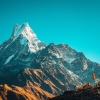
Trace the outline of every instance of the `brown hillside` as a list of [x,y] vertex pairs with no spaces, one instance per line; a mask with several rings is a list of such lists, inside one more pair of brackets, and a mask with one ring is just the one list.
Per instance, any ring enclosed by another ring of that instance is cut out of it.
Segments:
[[16,86],[12,86],[10,87],[6,84],[4,85],[0,85],[0,100],[46,100],[51,97],[55,97],[53,95],[39,88],[40,87],[33,86],[32,89],[33,92],[29,91],[27,87],[26,88],[26,89]]

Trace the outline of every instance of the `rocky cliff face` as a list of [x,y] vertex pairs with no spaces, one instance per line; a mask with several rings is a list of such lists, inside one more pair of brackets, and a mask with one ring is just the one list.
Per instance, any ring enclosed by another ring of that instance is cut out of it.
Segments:
[[41,94],[44,91],[48,93],[54,95],[58,95],[62,93],[66,90],[74,89],[75,86],[83,84],[83,83],[88,81],[91,83],[93,83],[91,74],[95,71],[97,74],[97,76],[100,76],[100,74],[98,70],[100,70],[100,64],[93,62],[86,58],[84,54],[82,52],[78,52],[66,44],[60,44],[56,45],[53,43],[47,45],[39,40],[34,32],[27,23],[25,23],[21,25],[16,24],[14,27],[13,32],[10,38],[2,44],[0,46],[0,82],[1,84],[5,84],[5,83],[11,86],[14,85],[18,86],[23,89],[28,86],[28,89],[29,87],[32,93],[38,92],[32,90],[35,87],[39,89],[39,91],[41,91],[40,96],[46,95],[46,93],[45,94]]

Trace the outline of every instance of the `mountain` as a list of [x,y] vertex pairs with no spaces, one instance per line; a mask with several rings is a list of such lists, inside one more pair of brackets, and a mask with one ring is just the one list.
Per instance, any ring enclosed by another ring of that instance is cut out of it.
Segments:
[[[51,96],[52,97],[56,96],[63,93],[63,91],[70,90],[74,89],[75,86],[80,85],[88,81],[89,81],[92,85],[94,81],[92,79],[92,74],[94,71],[96,72],[98,77],[100,76],[99,69],[100,71],[100,64],[99,64],[88,59],[85,56],[82,52],[78,52],[70,47],[69,45],[65,44],[59,44],[57,45],[53,43],[51,43],[47,45],[39,40],[34,32],[30,27],[28,23],[25,23],[21,25],[16,24],[13,29],[13,31],[11,37],[0,45],[0,84],[8,84],[8,87],[12,88],[13,86],[18,87],[26,91],[27,86],[29,90],[32,94],[36,93],[35,94],[39,93],[39,95],[35,95],[36,98],[41,98],[38,100],[45,100]],[[31,99],[27,98],[26,100],[36,100],[32,97]],[[16,91],[16,88],[13,88],[14,91]],[[14,94],[17,92],[13,92]],[[19,99],[20,100],[20,97],[18,97]]]
[[36,36],[36,35],[33,31],[29,26],[28,23],[25,23],[21,25],[16,24],[15,26],[14,26],[12,34],[9,40],[4,42],[1,46],[0,44],[0,67],[1,65],[0,70],[0,76],[9,76],[18,72],[24,68],[26,67],[30,67],[31,61],[31,59],[34,59],[36,53],[40,50],[41,50],[46,47],[46,44],[42,43]]

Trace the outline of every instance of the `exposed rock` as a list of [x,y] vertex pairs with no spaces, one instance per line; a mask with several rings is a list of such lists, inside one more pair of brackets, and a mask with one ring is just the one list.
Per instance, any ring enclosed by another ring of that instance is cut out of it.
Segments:
[[91,88],[79,90],[67,91],[66,91],[61,95],[58,96],[51,99],[47,99],[50,100],[100,100],[100,87],[91,87]]
[[0,85],[0,100],[47,100],[48,98],[55,97],[53,95],[45,91],[38,87],[34,86],[30,87],[33,89],[31,90],[29,90],[27,86],[27,89],[21,88],[23,87],[14,86],[14,85],[10,87],[6,84],[4,85]]

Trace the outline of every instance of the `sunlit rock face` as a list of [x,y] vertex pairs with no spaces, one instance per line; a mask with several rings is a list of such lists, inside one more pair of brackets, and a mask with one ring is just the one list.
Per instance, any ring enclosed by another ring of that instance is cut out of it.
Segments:
[[47,92],[36,86],[32,86],[31,84],[32,88],[31,89],[27,86],[24,88],[16,86],[12,85],[14,86],[9,86],[7,84],[1,85],[0,86],[0,100],[46,100],[55,96]]
[[11,86],[13,85],[17,86],[26,91],[25,89],[28,88],[30,93],[37,93],[38,90],[39,96],[45,100],[43,96],[44,94],[44,96],[48,95],[47,97],[51,97],[49,95],[53,95],[52,96],[61,94],[63,91],[68,90],[73,90],[76,85],[80,85],[88,81],[91,83],[93,83],[92,77],[92,73],[95,71],[98,77],[100,76],[99,69],[100,71],[100,64],[97,63],[89,60],[85,56],[82,52],[78,52],[70,47],[69,45],[65,44],[59,44],[57,45],[53,43],[51,43],[47,45],[39,40],[34,32],[30,27],[28,23],[25,23],[21,25],[15,24],[11,37],[6,41],[0,45],[0,82],[1,84],[5,84],[5,83]]

